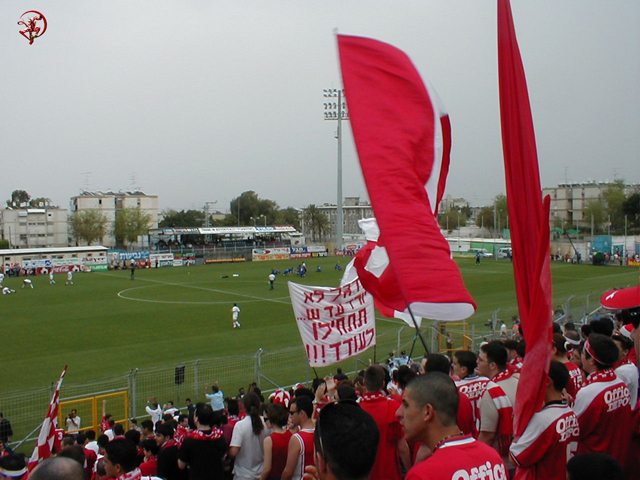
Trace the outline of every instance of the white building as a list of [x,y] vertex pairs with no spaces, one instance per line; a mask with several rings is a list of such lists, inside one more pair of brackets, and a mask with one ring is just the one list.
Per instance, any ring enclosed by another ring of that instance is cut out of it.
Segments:
[[[149,215],[151,219],[150,226],[150,230],[158,227],[158,197],[155,195],[147,195],[140,191],[113,192],[111,191],[104,192],[100,191],[84,191],[79,195],[71,198],[71,213],[80,212],[92,209],[98,210],[105,215],[108,221],[107,234],[103,239],[102,245],[116,249],[116,240],[113,233],[117,212],[130,207],[138,208]],[[134,248],[144,248],[148,247],[148,237],[139,237],[137,245],[133,245]]]
[[55,247],[69,247],[68,228],[68,211],[64,209],[44,207],[46,208],[9,208],[0,210],[0,218],[1,238],[9,241],[11,248],[32,248]]
[[[604,193],[612,183],[610,182],[599,182],[592,181],[583,183],[568,183],[560,184],[556,187],[542,188],[543,199],[546,195],[550,195],[550,218],[551,224],[556,218],[570,225],[574,225],[583,224],[589,220],[585,220],[584,211],[590,201],[595,201],[602,202]],[[632,192],[640,190],[640,184],[625,185],[625,192],[627,195]]]
[[[365,218],[370,218],[374,216],[371,205],[367,202],[361,202],[359,197],[345,197],[343,203],[343,240],[345,241],[363,238],[363,233],[358,224],[358,220]],[[336,228],[337,206],[334,204],[325,204],[323,205],[318,205],[317,209],[324,213],[328,218],[330,226],[330,232],[328,237],[334,239],[336,234]]]

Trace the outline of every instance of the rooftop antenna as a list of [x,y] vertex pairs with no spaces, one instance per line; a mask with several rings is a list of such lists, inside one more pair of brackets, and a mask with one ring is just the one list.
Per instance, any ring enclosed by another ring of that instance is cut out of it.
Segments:
[[564,167],[565,171],[565,180],[564,178],[565,184],[568,184],[568,168],[570,167],[566,166]]
[[130,177],[130,184],[132,191],[139,191],[140,189],[139,185],[137,185],[138,181],[137,174],[137,172],[132,172],[131,176]]
[[83,172],[81,175],[84,177],[83,184],[84,191],[89,191],[90,182],[91,174],[93,172]]

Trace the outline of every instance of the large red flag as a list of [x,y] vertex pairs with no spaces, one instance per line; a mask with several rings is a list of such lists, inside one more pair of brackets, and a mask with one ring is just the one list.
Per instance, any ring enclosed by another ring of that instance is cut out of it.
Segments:
[[532,415],[542,407],[551,354],[552,328],[552,300],[549,258],[550,247],[549,216],[549,197],[542,199],[534,130],[524,70],[518,47],[509,0],[498,0],[498,56],[501,118],[509,219],[511,228],[514,272],[519,311],[526,344],[526,353],[517,392],[515,410],[515,434],[518,438],[526,427]]
[[[411,311],[415,316],[441,320],[461,320],[473,314],[475,303],[465,288],[458,267],[452,259],[448,243],[442,235],[436,220],[437,205],[443,193],[448,167],[450,140],[449,118],[435,93],[423,81],[407,55],[393,46],[368,38],[338,35],[338,42],[342,74],[352,129],[364,178],[380,232],[376,245],[385,247],[390,262],[383,274],[396,287],[393,294],[387,295],[391,289],[382,287],[374,297],[390,309],[404,312]],[[367,279],[362,278],[363,285],[367,288]]]
[[67,366],[65,366],[60,377],[50,403],[47,414],[42,424],[35,448],[28,464],[28,470],[31,471],[39,463],[43,460],[51,456],[51,451],[54,440],[54,436],[57,422],[59,403],[60,388],[67,370]]

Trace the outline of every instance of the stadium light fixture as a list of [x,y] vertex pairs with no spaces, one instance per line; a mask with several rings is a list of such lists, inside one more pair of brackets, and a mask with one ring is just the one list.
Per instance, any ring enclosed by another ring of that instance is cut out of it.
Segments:
[[342,249],[343,235],[343,210],[342,187],[342,120],[348,120],[349,118],[346,102],[344,99],[344,93],[343,89],[323,89],[323,96],[325,97],[324,110],[325,108],[324,120],[338,121],[336,136],[338,142],[338,146],[337,197],[336,224],[336,249]]

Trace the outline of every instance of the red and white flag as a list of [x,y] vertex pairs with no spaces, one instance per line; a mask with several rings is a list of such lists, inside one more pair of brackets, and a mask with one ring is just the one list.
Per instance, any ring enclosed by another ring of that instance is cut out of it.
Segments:
[[498,54],[500,109],[509,219],[511,232],[514,274],[518,304],[526,346],[526,353],[517,391],[515,410],[515,436],[520,437],[532,416],[542,407],[552,350],[552,292],[550,264],[549,196],[542,200],[542,196],[533,121],[531,113],[524,69],[518,47],[509,0],[498,0]]
[[50,457],[54,438],[55,430],[57,426],[58,418],[60,388],[67,370],[67,366],[65,366],[61,374],[49,406],[47,414],[42,424],[35,448],[28,464],[29,472],[43,460]]
[[[337,35],[342,74],[354,138],[363,174],[380,234],[376,241],[370,241],[355,260],[354,264],[365,287],[388,312],[411,313],[415,316],[439,320],[459,320],[472,316],[476,306],[464,285],[458,268],[452,258],[448,243],[441,233],[436,217],[439,202],[443,195],[448,170],[451,141],[449,117],[434,89],[424,82],[406,54],[393,46],[368,38]],[[378,262],[375,247],[384,247],[389,262],[384,266],[372,267],[371,262]]]

